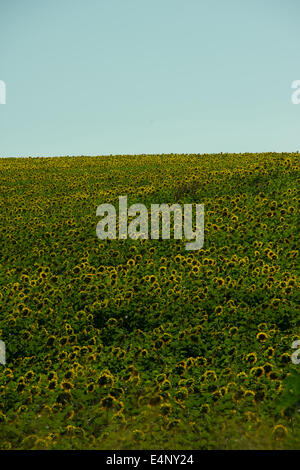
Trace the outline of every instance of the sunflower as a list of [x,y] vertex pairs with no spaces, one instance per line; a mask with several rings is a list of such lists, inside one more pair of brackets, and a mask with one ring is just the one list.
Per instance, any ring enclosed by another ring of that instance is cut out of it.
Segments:
[[204,414],[204,415],[209,413],[210,411],[210,405],[206,403],[204,405],[203,403],[200,407],[199,412],[200,410],[200,415]]
[[165,373],[161,373],[163,374],[159,374],[156,378],[156,382],[159,384],[163,383],[166,379],[167,381],[167,377]]
[[107,321],[107,325],[109,328],[113,328],[117,326],[118,322],[119,321],[115,318],[109,318]]
[[30,381],[34,376],[34,374],[35,376],[34,371],[30,370],[27,372],[26,371],[25,378],[25,379]]
[[103,398],[100,402],[100,408],[104,409],[108,409],[113,408],[113,407],[118,409],[118,402],[114,397],[109,394],[109,395]]
[[181,420],[179,419],[173,419],[169,421],[168,421],[167,425],[167,429],[170,430],[174,428],[178,427],[181,422]]
[[267,333],[266,333],[262,331],[258,332],[260,333],[257,333],[256,337],[259,341],[264,342],[268,339],[268,337]]
[[67,371],[64,375],[64,378],[67,380],[69,380],[73,378],[74,376],[74,371],[72,370]]
[[171,383],[169,380],[165,379],[162,383],[161,381],[160,388],[163,392],[164,391],[170,390],[172,388]]
[[16,390],[19,393],[23,393],[25,389],[26,385],[24,381],[22,380],[20,380],[17,385]]
[[165,402],[160,405],[160,412],[161,416],[166,416],[170,414],[172,410],[172,406],[171,406],[170,402]]
[[277,308],[278,308],[278,307],[280,303],[280,299],[276,298],[274,298],[271,303],[272,307]]
[[115,422],[119,424],[126,424],[126,419],[124,414],[121,408],[120,410],[114,413],[112,417],[113,422]]
[[258,330],[260,331],[264,331],[268,329],[267,323],[263,322],[264,323],[260,323],[258,326]]
[[287,352],[283,353],[280,357],[280,361],[284,364],[289,364],[291,360],[291,355],[288,353]]
[[73,385],[73,384],[67,381],[63,381],[60,385],[60,388],[63,390],[68,391],[72,390],[74,386]]
[[271,370],[267,375],[270,380],[273,381],[277,380],[279,378],[279,374],[275,371],[273,371]]
[[217,381],[217,376],[215,371],[213,370],[206,370],[203,375],[204,380],[207,381],[205,380],[211,381],[209,380],[216,381]]
[[176,393],[174,397],[174,401],[179,404],[181,404],[187,399],[188,395],[188,389],[185,387],[181,387]]
[[277,439],[283,439],[288,433],[287,429],[284,425],[280,424],[276,424],[278,425],[275,425],[272,432],[276,440]]
[[114,378],[113,377],[110,373],[106,372],[103,372],[99,377],[97,382],[98,384],[98,385],[106,387],[108,386],[112,386],[114,382]]
[[246,359],[247,362],[251,364],[255,364],[257,361],[257,356],[255,352],[250,352],[252,353],[247,354]]
[[52,336],[49,336],[47,340],[46,345],[48,347],[52,347],[54,345],[56,338],[53,334]]
[[57,380],[53,379],[49,381],[48,385],[48,389],[51,390],[55,390],[57,386]]
[[253,377],[259,378],[263,376],[265,371],[263,367],[255,367],[250,370],[250,375],[255,376]]
[[273,347],[268,347],[266,351],[265,350],[265,354],[268,358],[272,358],[274,356],[275,350]]

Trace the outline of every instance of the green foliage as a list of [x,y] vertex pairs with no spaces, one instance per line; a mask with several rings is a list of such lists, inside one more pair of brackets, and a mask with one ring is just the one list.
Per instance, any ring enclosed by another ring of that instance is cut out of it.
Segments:
[[[0,448],[45,449],[220,448],[299,448],[300,425],[297,401],[299,397],[299,368],[291,360],[291,343],[300,338],[297,288],[298,254],[297,212],[298,204],[299,154],[269,154],[153,155],[10,159],[0,159],[1,249],[0,270],[0,339],[6,342],[7,364],[0,367]],[[192,252],[185,249],[185,240],[99,240],[96,236],[96,207],[106,201],[117,205],[119,195],[128,195],[128,204],[143,203],[149,208],[152,203],[196,203],[205,205],[205,242],[202,250]]]
[[284,390],[278,401],[278,409],[283,410],[286,415],[294,415],[295,413],[299,413],[300,409],[300,375],[299,371],[294,371],[285,379],[284,384]]

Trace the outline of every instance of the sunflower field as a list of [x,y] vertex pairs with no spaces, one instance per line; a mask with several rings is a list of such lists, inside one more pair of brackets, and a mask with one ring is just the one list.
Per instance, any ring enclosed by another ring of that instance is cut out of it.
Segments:
[[[0,268],[0,339],[6,344],[6,364],[0,364],[0,449],[300,449],[300,391],[299,382],[300,366],[292,362],[292,343],[300,338],[298,263],[298,211],[299,153],[270,153],[252,154],[179,154],[38,158],[6,158],[0,160],[1,249]],[[205,206],[205,240],[202,250],[186,251],[184,240],[99,240],[96,235],[96,208],[103,203],[118,204],[119,195],[128,195],[128,204],[197,203]]]

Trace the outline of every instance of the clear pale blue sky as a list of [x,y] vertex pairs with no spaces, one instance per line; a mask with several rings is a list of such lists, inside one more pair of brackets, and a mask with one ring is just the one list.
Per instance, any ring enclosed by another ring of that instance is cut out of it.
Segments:
[[294,0],[86,0],[0,0],[0,79],[7,83],[7,103],[0,106],[0,156],[106,155],[110,154],[177,153],[288,151],[300,151],[300,106],[291,103],[291,82],[300,78],[300,0]]

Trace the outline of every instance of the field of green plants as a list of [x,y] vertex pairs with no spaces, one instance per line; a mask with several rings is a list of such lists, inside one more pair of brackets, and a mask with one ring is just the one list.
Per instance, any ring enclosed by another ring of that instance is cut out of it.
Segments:
[[[6,343],[7,363],[0,366],[0,449],[300,449],[300,365],[292,364],[292,342],[300,339],[298,263],[299,231],[298,207],[299,153],[227,154],[223,153],[40,158],[8,158],[0,160],[0,251],[0,339]],[[105,201],[117,205],[119,195],[128,195],[128,204],[142,203],[149,207],[153,203],[203,203],[205,207],[205,240],[202,250],[186,251],[184,240],[99,240],[96,235],[96,207]]]

